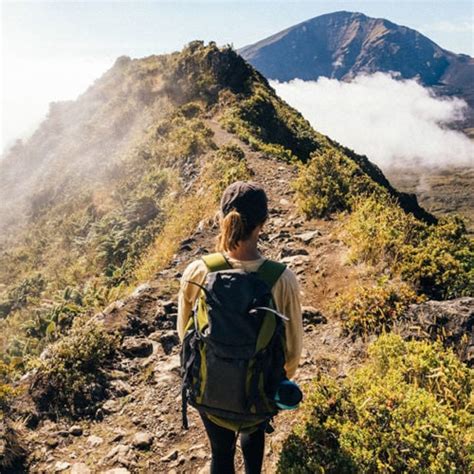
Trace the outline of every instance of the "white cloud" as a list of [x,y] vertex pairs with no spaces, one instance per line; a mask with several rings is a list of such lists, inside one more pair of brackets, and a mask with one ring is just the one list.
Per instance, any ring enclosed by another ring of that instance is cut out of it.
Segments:
[[447,164],[462,165],[474,165],[474,143],[462,133],[447,129],[447,125],[462,118],[467,106],[465,102],[457,98],[449,99],[435,97],[429,89],[423,87],[414,80],[398,80],[388,74],[359,75],[350,83],[321,77],[316,81],[304,81],[297,79],[287,83],[270,82],[279,95],[304,115],[316,129],[359,153],[367,155],[371,160],[383,168],[390,165],[418,165],[434,166]]
[[55,101],[76,99],[78,95],[85,91],[94,81],[113,64],[113,58],[72,58],[66,60],[62,58],[24,58],[12,56],[3,59],[1,104],[3,121],[1,125],[0,148],[0,153],[13,144],[16,139],[20,138],[24,139],[33,133],[48,111],[49,103]]

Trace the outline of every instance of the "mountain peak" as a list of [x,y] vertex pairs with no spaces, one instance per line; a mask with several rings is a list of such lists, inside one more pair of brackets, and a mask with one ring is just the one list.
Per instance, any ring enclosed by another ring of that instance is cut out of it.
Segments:
[[238,52],[267,77],[284,81],[296,78],[307,80],[316,79],[321,76],[344,80],[349,79],[360,73],[399,71],[403,78],[419,77],[423,84],[432,85],[439,83],[449,65],[453,55],[447,52],[415,30],[395,24],[383,18],[371,18],[360,12],[339,11],[316,17],[294,26],[252,45],[243,48]]
[[372,18],[360,12],[337,11],[312,18],[277,33],[256,43],[240,49],[239,53],[267,78],[282,81],[288,81],[297,78],[304,80],[315,80],[322,76],[344,81],[349,80],[360,74],[369,74],[377,72],[398,72],[400,79],[415,79],[425,86],[434,87],[440,94],[449,96],[456,95],[464,99],[471,106],[471,118],[467,120],[467,126],[474,126],[474,59],[464,54],[457,54],[447,51],[419,32],[408,27],[395,24],[384,18]]

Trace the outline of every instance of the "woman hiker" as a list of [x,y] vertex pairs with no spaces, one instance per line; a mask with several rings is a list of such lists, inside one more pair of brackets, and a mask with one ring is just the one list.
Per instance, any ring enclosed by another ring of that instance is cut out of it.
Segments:
[[[259,235],[268,217],[267,197],[263,189],[257,183],[238,181],[227,187],[222,196],[220,206],[220,232],[217,238],[217,251],[221,252],[233,269],[240,269],[246,272],[255,272],[266,259],[260,253],[258,249]],[[285,344],[283,361],[287,379],[291,379],[297,370],[302,348],[302,337],[303,333],[299,286],[295,275],[289,268],[285,268],[273,285],[271,292],[277,311],[288,318],[284,325]],[[211,474],[234,474],[234,462],[236,431],[229,429],[214,416],[199,411],[209,439],[212,453]],[[200,287],[206,279],[209,269],[203,259],[197,259],[189,264],[184,271],[181,279],[178,303],[177,329],[181,341],[183,341],[188,323],[192,315],[194,305],[200,291]],[[252,432],[241,432],[240,438],[246,474],[257,474],[261,472],[264,453],[265,429],[257,429]]]

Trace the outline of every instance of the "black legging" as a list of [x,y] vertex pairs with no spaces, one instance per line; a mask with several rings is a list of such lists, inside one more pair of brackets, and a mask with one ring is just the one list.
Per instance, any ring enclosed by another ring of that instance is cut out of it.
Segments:
[[[211,474],[235,474],[234,464],[235,444],[236,433],[234,431],[227,429],[215,424],[203,414],[201,415],[211,446],[212,455],[211,468]],[[263,429],[259,429],[249,434],[242,433],[240,438],[244,461],[246,474],[260,474],[263,460],[265,439],[265,433]]]

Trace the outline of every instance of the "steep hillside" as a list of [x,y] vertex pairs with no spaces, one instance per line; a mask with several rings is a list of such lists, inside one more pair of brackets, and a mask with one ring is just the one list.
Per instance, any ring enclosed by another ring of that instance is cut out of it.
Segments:
[[[17,361],[28,354],[39,354],[45,340],[53,338],[69,327],[75,314],[101,307],[127,290],[129,285],[150,277],[173,253],[177,236],[188,231],[210,208],[209,203],[222,186],[218,183],[206,184],[206,192],[196,195],[202,185],[213,180],[214,168],[238,161],[239,151],[219,149],[207,119],[219,116],[220,123],[264,155],[305,163],[314,152],[338,151],[355,166],[354,171],[399,200],[404,209],[429,222],[433,217],[420,208],[412,195],[397,193],[374,164],[313,130],[301,116],[278,98],[265,79],[233,51],[195,42],[179,53],[134,60],[120,57],[114,66],[76,101],[53,106],[48,117],[29,141],[14,148],[1,164],[2,209],[10,218],[3,216],[2,222],[6,222],[1,241],[0,306],[3,351]],[[236,176],[226,171],[216,174],[226,182],[239,175],[246,176],[245,165],[236,164]]]
[[[209,456],[201,425],[193,412],[190,431],[180,430],[179,344],[175,329],[179,276],[189,261],[213,250],[217,227],[214,216],[222,189],[235,179],[253,179],[265,186],[271,201],[271,212],[261,243],[261,253],[289,264],[301,282],[306,345],[297,381],[311,383],[304,387],[310,405],[303,411],[280,416],[267,452],[266,473],[295,464],[292,425],[304,422],[311,407],[313,385],[323,373],[336,385],[365,361],[367,343],[392,328],[407,338],[443,339],[451,365],[444,362],[442,346],[414,346],[422,355],[436,350],[421,378],[426,380],[446,369],[462,396],[451,412],[451,391],[418,393],[418,379],[405,381],[429,406],[444,409],[442,425],[424,413],[413,414],[401,399],[401,410],[432,429],[422,441],[440,450],[431,440],[453,439],[452,458],[438,460],[442,468],[465,457],[469,424],[472,418],[465,403],[474,341],[464,335],[472,325],[473,265],[474,247],[459,219],[437,219],[418,206],[415,196],[397,192],[373,163],[312,129],[303,117],[276,96],[264,78],[231,49],[197,41],[171,55],[132,60],[123,57],[77,101],[54,109],[31,140],[12,151],[2,169],[5,197],[15,211],[2,240],[0,274],[1,349],[0,360],[0,468],[6,472],[136,473],[147,472],[206,472]],[[60,107],[75,112],[76,121],[56,127]],[[384,430],[383,425],[369,417],[374,424],[372,440]],[[357,450],[366,449],[356,444],[350,462],[357,463]],[[355,415],[366,405],[353,402]],[[423,443],[417,452],[423,459],[427,449]],[[439,431],[448,424],[456,433]],[[331,472],[324,458],[319,466]],[[24,220],[15,217],[29,210]],[[89,127],[90,141],[83,138]]]
[[424,85],[432,87],[443,95],[453,95],[463,98],[470,105],[470,114],[464,128],[471,127],[474,123],[474,59],[464,54],[456,54],[443,49],[428,38],[416,31],[393,23],[385,19],[371,18],[359,13],[341,11],[319,16],[294,26],[239,50],[240,54],[269,79],[276,79],[286,81],[296,78],[307,80],[314,80],[321,76],[343,80],[349,80],[361,73],[387,72],[391,71],[398,72],[402,78],[417,78]]
[[[169,288],[171,281],[176,283],[188,262],[204,253],[212,251],[217,228],[213,219],[204,219],[179,244],[179,248],[169,263],[146,284],[142,284],[129,296],[113,303],[95,316],[110,331],[118,331],[122,338],[117,353],[104,369],[107,382],[106,394],[92,420],[85,418],[74,420],[41,412],[34,400],[44,389],[35,379],[35,374],[30,374],[21,382],[28,392],[16,400],[13,409],[22,423],[16,425],[16,434],[27,448],[28,454],[24,461],[30,472],[121,473],[167,472],[172,473],[209,472],[209,451],[200,421],[195,411],[190,409],[190,430],[185,432],[181,427],[179,360],[179,345],[175,327],[177,306],[175,288]],[[239,145],[244,152],[254,179],[265,184],[270,200],[271,212],[259,249],[268,257],[283,260],[297,273],[301,285],[305,327],[303,356],[296,380],[309,391],[309,383],[318,373],[342,379],[364,359],[367,342],[344,334],[340,320],[331,316],[329,306],[336,296],[345,292],[356,282],[372,282],[373,276],[368,267],[347,265],[348,248],[338,237],[339,223],[320,219],[304,219],[297,210],[295,193],[287,184],[297,176],[297,167],[260,154],[223,129],[215,119],[206,122],[215,133],[214,138],[220,148],[230,143]],[[282,446],[302,414],[290,412],[275,418],[275,434],[268,436],[264,472],[268,474],[276,471]],[[471,324],[474,313],[474,298],[466,298],[439,309],[439,314],[464,314],[466,324]],[[237,454],[238,473],[244,471],[239,448]],[[418,320],[406,324],[410,331],[416,331]],[[420,306],[420,310],[428,317],[437,317]],[[474,339],[468,345],[470,354],[474,354]],[[435,326],[431,320],[418,330]]]

